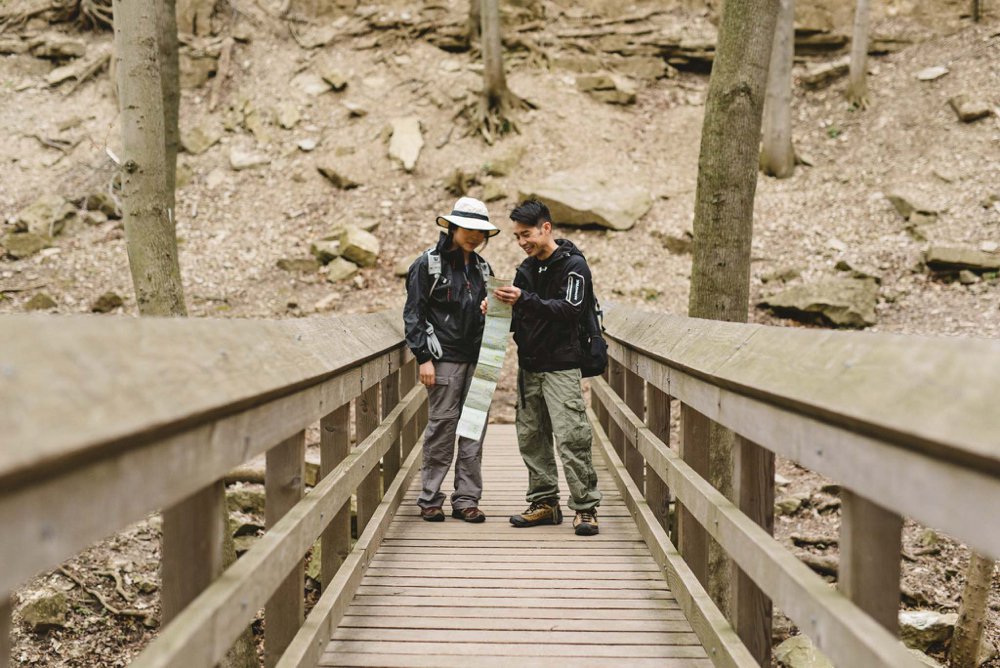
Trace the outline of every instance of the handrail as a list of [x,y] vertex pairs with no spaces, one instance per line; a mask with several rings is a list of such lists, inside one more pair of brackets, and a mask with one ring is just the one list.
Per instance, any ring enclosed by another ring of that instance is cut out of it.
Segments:
[[[667,527],[665,495],[675,494],[681,527],[671,526],[672,537],[692,570],[703,578],[707,572],[704,533],[716,540],[743,571],[733,584],[734,599],[745,598],[731,614],[743,640],[758,648],[757,660],[767,660],[771,598],[839,665],[918,665],[895,639],[902,516],[911,517],[953,535],[989,555],[1000,556],[1000,526],[992,509],[1000,506],[1000,422],[992,405],[1000,390],[1000,346],[997,342],[789,329],[698,320],[615,307],[606,319],[612,363],[607,378],[592,383],[595,421],[610,436],[597,438],[614,464],[618,460],[641,496],[631,501],[635,512],[643,511],[642,491]],[[840,592],[835,591],[769,535],[773,478],[773,452],[841,483],[843,508]],[[734,480],[748,487],[732,503],[707,483],[707,432],[712,421],[737,433]],[[669,448],[669,400],[681,403],[681,455]],[[674,574],[671,585],[684,589],[684,579]],[[646,530],[647,540],[656,540],[655,532]]]
[[[12,316],[0,318],[0,368],[0,529],[5,537],[0,549],[0,628],[9,622],[8,595],[23,582],[153,511],[167,511],[192,520],[190,542],[202,546],[205,563],[188,565],[177,552],[170,563],[181,564],[162,585],[163,602],[171,592],[181,609],[138,660],[138,665],[215,665],[261,606],[267,608],[266,644],[270,662],[279,659],[299,629],[303,595],[302,560],[317,538],[336,548],[323,556],[323,583],[330,584],[350,545],[349,500],[356,490],[359,500],[358,531],[366,531],[363,553],[376,549],[381,536],[376,525],[388,523],[415,468],[410,455],[426,415],[426,393],[416,385],[416,363],[403,343],[399,314],[382,312],[365,315],[282,321]],[[222,537],[222,478],[236,466],[266,451],[268,529],[260,541],[217,580]],[[305,429],[321,422],[322,481],[303,498]],[[347,585],[357,580],[368,562],[351,557]],[[350,405],[355,404],[358,444],[350,451]],[[390,494],[380,503],[380,480]],[[352,593],[340,577],[341,597]]]

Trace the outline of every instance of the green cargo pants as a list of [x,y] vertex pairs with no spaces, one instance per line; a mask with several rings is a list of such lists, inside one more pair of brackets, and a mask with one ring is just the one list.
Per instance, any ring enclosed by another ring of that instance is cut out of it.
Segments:
[[578,368],[560,371],[540,372],[519,371],[520,399],[517,406],[516,427],[520,451],[529,473],[528,502],[559,497],[558,474],[553,448],[553,435],[561,458],[570,493],[569,506],[572,510],[589,510],[599,505],[601,498],[592,461],[592,432],[587,416],[580,384],[581,374]]

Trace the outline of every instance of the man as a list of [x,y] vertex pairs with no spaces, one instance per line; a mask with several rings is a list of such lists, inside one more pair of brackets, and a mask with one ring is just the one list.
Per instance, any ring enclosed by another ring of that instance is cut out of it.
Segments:
[[592,435],[580,386],[581,370],[580,321],[586,307],[591,274],[583,254],[567,239],[554,239],[550,212],[544,204],[528,199],[510,213],[516,239],[527,257],[517,270],[512,287],[497,288],[495,295],[500,301],[513,306],[512,328],[518,348],[519,370],[518,378],[519,390],[516,424],[520,452],[529,472],[528,507],[523,513],[509,517],[515,528],[562,523],[559,501],[558,473],[553,450],[553,434],[561,458],[570,493],[568,506],[577,513],[573,523],[576,535],[589,536],[599,533],[596,511],[601,499],[592,462]]

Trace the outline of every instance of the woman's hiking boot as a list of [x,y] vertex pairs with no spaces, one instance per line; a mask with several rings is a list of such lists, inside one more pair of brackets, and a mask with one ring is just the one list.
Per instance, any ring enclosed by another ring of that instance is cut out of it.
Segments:
[[422,519],[429,522],[441,522],[445,521],[445,516],[441,507],[433,507],[421,508],[420,513]]
[[596,509],[590,509],[588,510],[581,510],[577,511],[573,523],[575,534],[581,536],[590,536],[599,534],[599,528],[596,513]]
[[486,515],[477,507],[469,507],[465,508],[452,508],[452,517],[456,519],[460,519],[466,522],[473,523],[481,523],[486,521]]
[[532,502],[524,512],[518,515],[511,515],[510,522],[513,526],[521,528],[549,524],[556,525],[561,524],[563,517],[557,499],[544,499],[538,501]]

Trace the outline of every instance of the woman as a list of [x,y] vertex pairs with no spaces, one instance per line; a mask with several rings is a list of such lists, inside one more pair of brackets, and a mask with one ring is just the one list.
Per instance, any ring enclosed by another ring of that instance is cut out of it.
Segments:
[[[485,321],[479,305],[486,295],[486,278],[493,272],[476,250],[500,230],[490,223],[486,205],[474,198],[464,197],[457,201],[452,212],[435,220],[444,229],[437,245],[420,255],[409,268],[407,280],[407,298],[404,310],[406,341],[418,362],[420,379],[429,392],[429,421],[424,434],[422,478],[422,491],[418,499],[421,515],[425,521],[438,522],[446,520],[442,507],[446,496],[440,489],[454,458],[456,431],[462,407],[470,386],[479,352]],[[482,492],[481,460],[482,435],[478,441],[463,437],[458,439],[458,455],[454,473],[455,489],[451,497],[452,517],[474,523],[485,522],[486,516],[478,507]]]

